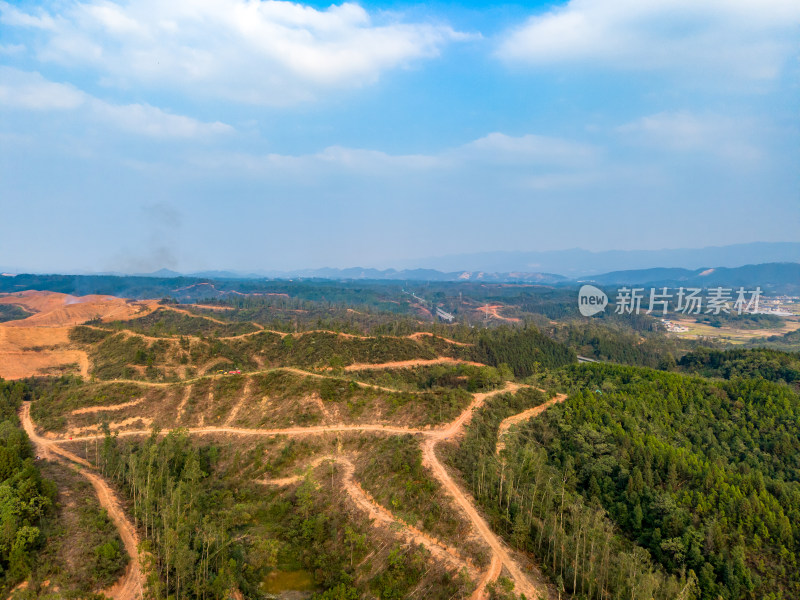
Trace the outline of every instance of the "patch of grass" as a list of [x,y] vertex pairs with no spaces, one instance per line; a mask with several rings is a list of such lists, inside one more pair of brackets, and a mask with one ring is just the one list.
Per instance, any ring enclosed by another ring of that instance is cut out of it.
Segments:
[[119,404],[141,397],[143,390],[138,385],[130,383],[86,383],[79,377],[65,376],[57,379],[43,378],[38,379],[33,387],[35,400],[31,407],[31,414],[34,421],[45,430],[54,431],[63,431],[67,423],[66,415],[74,409],[86,407]]
[[69,338],[72,342],[80,344],[95,344],[105,339],[114,333],[108,330],[85,326],[78,326],[73,328],[69,332]]
[[172,310],[160,308],[142,318],[116,322],[112,326],[121,329],[126,329],[152,337],[198,336],[215,337],[228,337],[258,331],[252,323],[241,322],[221,323],[215,322],[225,315],[214,314],[213,320],[199,316],[192,316]]
[[150,343],[142,337],[120,333],[107,337],[93,346],[89,353],[92,366],[91,374],[100,379],[141,379],[140,371],[133,366],[140,366],[150,370],[148,379],[155,378],[153,371],[158,371],[156,365],[162,366],[166,361],[169,344],[161,341]]
[[461,389],[471,392],[487,391],[499,387],[506,378],[510,378],[511,374],[500,369],[463,364],[464,365],[441,365],[423,366],[401,369],[385,369],[361,370],[353,374],[360,381],[389,388],[410,391],[428,391],[440,389]]
[[324,332],[316,332],[297,336],[290,335],[275,339],[274,333],[270,338],[263,334],[237,340],[239,344],[257,343],[266,360],[275,366],[282,365],[320,368],[341,367],[356,363],[379,363],[418,359],[434,359],[440,356],[448,356],[456,358],[464,358],[464,354],[471,354],[472,348],[455,346],[448,344],[440,339],[427,337],[419,341],[411,339],[379,336],[366,338],[350,337]]
[[4,322],[24,319],[30,316],[32,313],[25,310],[20,306],[7,304],[0,304],[0,322]]

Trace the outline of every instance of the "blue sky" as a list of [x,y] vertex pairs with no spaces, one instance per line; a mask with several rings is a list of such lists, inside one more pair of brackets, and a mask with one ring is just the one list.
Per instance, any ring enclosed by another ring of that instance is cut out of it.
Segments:
[[494,250],[629,249],[697,247],[754,241],[800,241],[800,4],[795,0],[586,0],[521,4],[372,2],[329,5],[243,0],[60,0],[49,2],[0,2],[0,268],[42,271],[269,269],[333,266],[413,266],[425,257]]

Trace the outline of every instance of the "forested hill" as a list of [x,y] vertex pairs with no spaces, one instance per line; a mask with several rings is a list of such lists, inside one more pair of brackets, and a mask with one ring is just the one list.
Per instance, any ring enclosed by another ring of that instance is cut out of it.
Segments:
[[695,573],[703,599],[787,599],[800,597],[800,396],[787,385],[758,378],[736,378],[718,382],[640,368],[596,364],[569,368],[560,375],[562,383],[574,390],[567,404],[551,408],[542,418],[531,421],[525,431],[547,452],[548,462],[561,471],[566,482],[590,504],[600,505],[629,539],[646,548],[670,573]]
[[543,368],[553,368],[576,362],[577,358],[575,352],[564,345],[550,338],[531,325],[523,329],[502,328],[495,330],[488,330],[481,335],[477,347],[477,358],[493,366],[508,365],[516,377],[528,377]]
[[699,348],[682,356],[678,364],[682,369],[708,377],[722,377],[728,379],[735,377],[748,377],[761,378],[775,382],[782,381],[787,383],[800,385],[800,353],[792,352],[784,352],[767,349],[746,349],[716,350],[705,348]]

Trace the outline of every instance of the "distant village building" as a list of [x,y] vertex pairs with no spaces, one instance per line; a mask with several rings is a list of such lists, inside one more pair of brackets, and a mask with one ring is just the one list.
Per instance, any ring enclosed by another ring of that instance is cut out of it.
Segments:
[[688,332],[689,328],[685,326],[677,324],[670,320],[665,319],[661,319],[662,324],[663,324],[668,332],[679,333],[684,332]]

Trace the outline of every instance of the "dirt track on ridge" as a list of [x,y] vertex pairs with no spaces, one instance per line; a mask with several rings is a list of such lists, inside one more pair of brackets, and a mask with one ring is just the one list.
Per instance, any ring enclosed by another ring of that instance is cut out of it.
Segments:
[[463,360],[447,357],[441,357],[433,359],[418,359],[380,363],[356,363],[343,367],[346,372],[365,370],[392,369],[406,368],[444,364],[453,365],[463,364],[475,366],[486,366],[484,364],[472,361]]
[[426,337],[436,338],[446,342],[452,345],[467,347],[474,346],[474,344],[464,342],[460,342],[452,339],[443,337],[429,332],[417,332],[408,335],[408,339],[413,339],[419,341],[421,338]]
[[537,416],[555,404],[565,401],[567,398],[567,394],[558,394],[541,405],[531,408],[503,420],[500,424],[498,431],[496,453],[498,454],[505,448],[505,444],[502,439],[508,431],[512,425],[522,422]]

